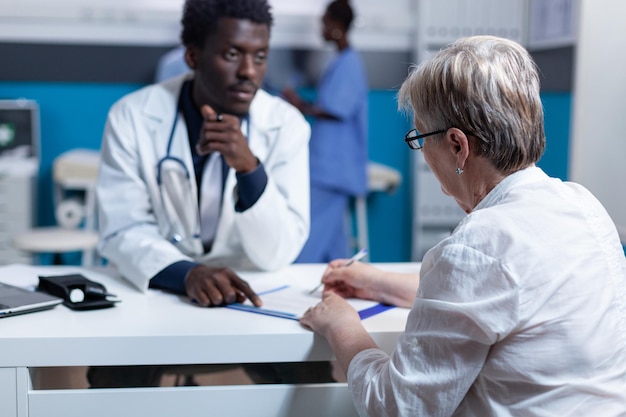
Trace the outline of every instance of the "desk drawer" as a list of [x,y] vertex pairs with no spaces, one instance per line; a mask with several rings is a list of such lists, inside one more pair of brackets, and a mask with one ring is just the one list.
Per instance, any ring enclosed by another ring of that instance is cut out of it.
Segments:
[[46,417],[53,416],[76,417],[102,417],[136,415],[156,417],[186,416],[205,415],[231,417],[247,416],[270,417],[310,417],[331,416],[354,417],[358,416],[346,383],[330,383],[328,384],[309,384],[287,385],[279,384],[197,387],[150,388],[87,390],[60,390],[30,391],[28,405],[29,417]]

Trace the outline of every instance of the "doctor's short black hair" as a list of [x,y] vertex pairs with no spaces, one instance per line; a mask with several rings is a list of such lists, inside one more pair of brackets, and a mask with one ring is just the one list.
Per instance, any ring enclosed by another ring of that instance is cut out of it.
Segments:
[[273,22],[273,17],[267,0],[186,0],[183,7],[181,40],[184,46],[192,45],[200,48],[204,47],[207,37],[212,34],[217,30],[217,23],[220,18],[227,17],[239,19],[249,20],[256,23],[267,25],[269,30]]

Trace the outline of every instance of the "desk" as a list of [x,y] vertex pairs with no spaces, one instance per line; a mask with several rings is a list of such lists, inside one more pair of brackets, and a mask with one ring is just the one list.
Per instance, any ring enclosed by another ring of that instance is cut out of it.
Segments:
[[[146,415],[153,417],[183,415],[253,416],[283,417],[302,416],[355,416],[356,412],[346,384],[255,385],[82,390],[33,390],[29,373],[29,367],[108,365],[177,364],[268,362],[300,362],[332,359],[332,352],[324,339],[301,327],[298,322],[221,308],[199,308],[188,304],[185,298],[152,290],[142,294],[121,279],[103,269],[98,270],[64,266],[41,267],[18,265],[0,267],[0,281],[26,286],[36,284],[38,275],[80,273],[107,286],[109,291],[118,295],[123,301],[111,309],[79,312],[60,306],[48,311],[0,319],[0,417],[48,417],[52,416],[81,417],[88,415],[92,417]],[[408,309],[395,308],[364,320],[364,325],[382,349],[391,353],[406,321]],[[279,274],[296,285],[311,288],[317,284],[325,265],[297,264],[276,273],[240,273],[254,287],[254,281]],[[379,264],[380,268],[408,272],[418,272],[418,264]]]

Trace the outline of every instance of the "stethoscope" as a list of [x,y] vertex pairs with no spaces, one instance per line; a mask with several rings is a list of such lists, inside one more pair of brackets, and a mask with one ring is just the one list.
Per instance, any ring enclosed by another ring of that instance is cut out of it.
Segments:
[[165,156],[160,159],[157,163],[157,183],[160,187],[162,184],[162,176],[161,176],[163,164],[167,161],[171,161],[179,164],[186,174],[186,177],[189,182],[189,172],[185,164],[182,159],[171,155],[171,149],[173,141],[176,128],[178,122],[179,116],[180,98],[179,100],[179,104],[175,110],[174,119],[171,130],[169,135],[167,147]]
[[[171,154],[171,150],[179,117],[179,112],[181,107],[182,91],[181,92],[175,112],[172,126],[169,136],[165,155],[156,164],[156,178],[160,193],[161,201],[170,224],[167,233],[168,240],[190,255],[199,255],[203,253],[202,243],[200,239],[200,235],[197,206],[197,202],[193,197],[193,193],[189,170],[182,159]],[[250,118],[247,114],[242,120],[246,125],[247,138],[250,139]]]

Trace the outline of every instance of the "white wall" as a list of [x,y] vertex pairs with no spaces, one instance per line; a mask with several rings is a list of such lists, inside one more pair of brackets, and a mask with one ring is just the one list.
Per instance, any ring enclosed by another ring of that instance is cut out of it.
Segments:
[[[125,44],[146,45],[170,45],[178,41],[179,33],[179,23],[184,0],[0,0],[0,42],[29,42]],[[415,19],[413,19],[416,0],[353,0],[352,4],[357,15],[352,36],[355,47],[362,49],[409,50]],[[269,0],[274,12],[275,22],[271,41],[273,46],[284,47],[321,47],[320,19],[329,0]]]
[[622,241],[626,242],[626,147],[625,121],[626,117],[626,25],[623,20],[626,15],[626,3],[622,0],[580,0],[579,37],[576,50],[575,81],[573,95],[573,119],[569,178],[589,188],[604,205],[618,226]]

